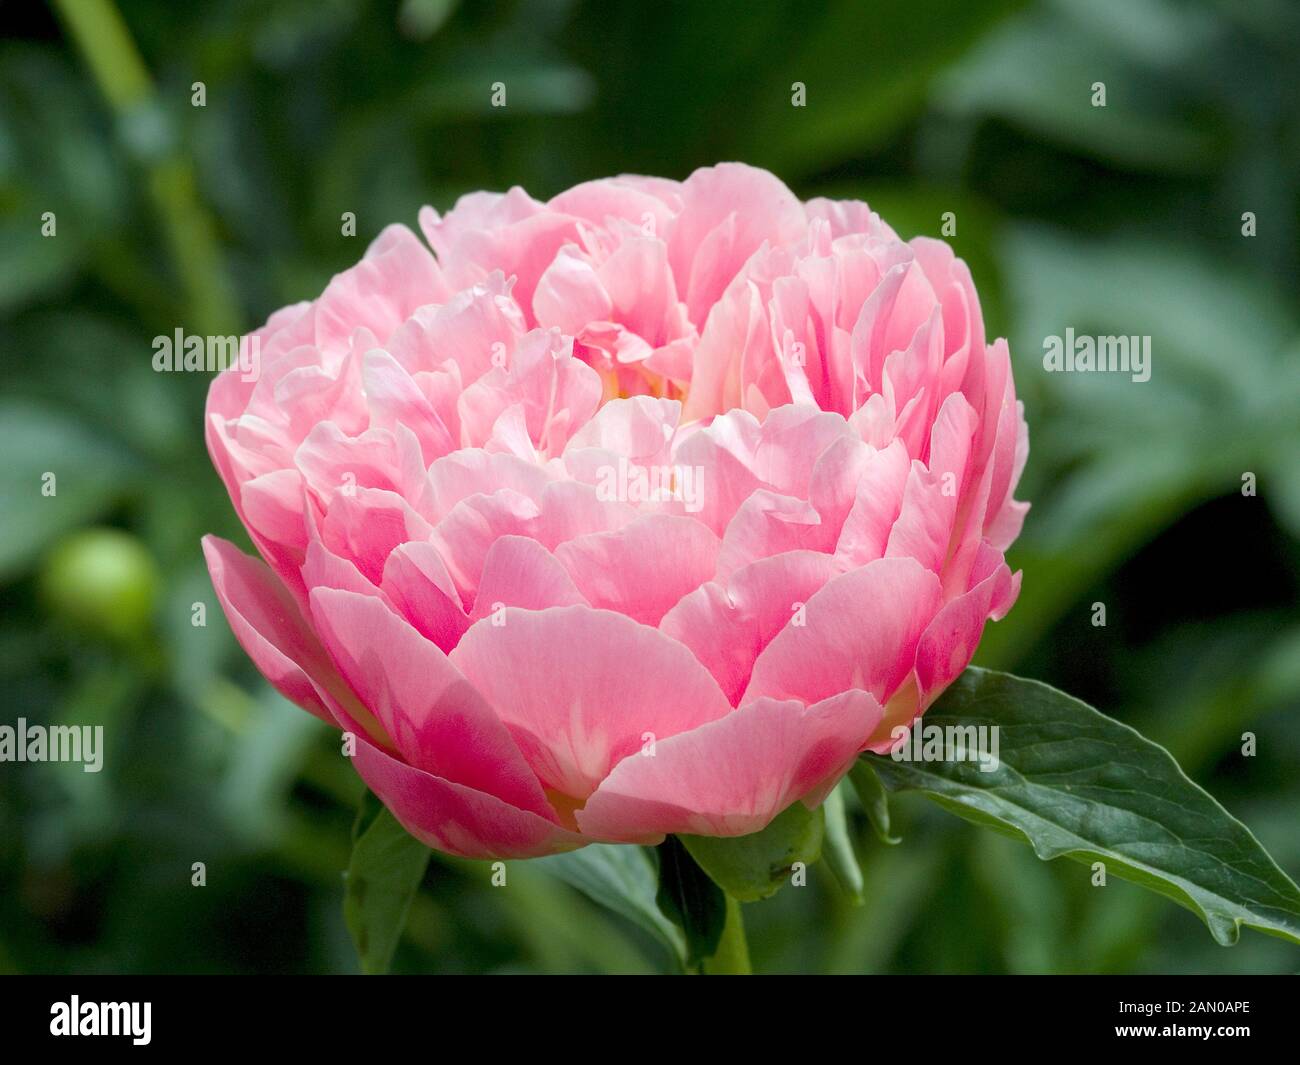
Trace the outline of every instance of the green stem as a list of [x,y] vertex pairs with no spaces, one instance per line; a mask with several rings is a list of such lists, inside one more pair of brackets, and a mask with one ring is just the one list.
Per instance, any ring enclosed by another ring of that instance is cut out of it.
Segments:
[[[219,335],[239,330],[239,310],[217,239],[215,223],[200,200],[192,163],[170,140],[159,149],[160,154],[142,159],[155,214],[170,246],[177,273],[185,290],[191,328],[200,333]],[[82,54],[101,93],[119,119],[125,121],[147,110],[161,108],[153,83],[126,24],[112,0],[53,0],[53,7],[63,21],[68,34]]]
[[726,897],[726,920],[716,954],[703,960],[702,967],[704,974],[721,975],[748,975],[752,972],[740,903],[728,893]]

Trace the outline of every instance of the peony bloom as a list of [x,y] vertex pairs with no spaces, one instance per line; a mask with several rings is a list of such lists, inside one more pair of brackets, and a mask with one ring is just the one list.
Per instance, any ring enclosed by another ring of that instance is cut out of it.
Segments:
[[756,832],[794,801],[817,805],[862,750],[888,751],[894,727],[911,723],[968,664],[985,624],[1010,609],[1020,582],[1003,561],[1027,508],[1011,497],[1028,449],[1004,340],[988,344],[968,268],[939,240],[903,241],[862,202],[800,201],[770,173],[733,163],[698,171],[684,182],[629,176],[582,184],[542,204],[521,191],[465,196],[445,218],[426,208],[419,221],[433,253],[406,227],[390,227],[314,301],[281,309],[254,335],[261,375],[219,374],[207,404],[208,449],[262,560],[210,536],[204,543],[213,583],[240,644],[282,694],[356,737],[355,768],[408,830],[433,848],[473,857],[529,857],[600,841],[655,843],[669,832],[730,836]]

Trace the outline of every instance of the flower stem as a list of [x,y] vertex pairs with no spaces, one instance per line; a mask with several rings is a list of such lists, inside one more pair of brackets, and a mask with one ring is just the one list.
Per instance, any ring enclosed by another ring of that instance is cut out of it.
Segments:
[[703,960],[702,969],[705,974],[720,975],[747,975],[752,973],[740,902],[728,894],[726,898],[726,920],[718,948],[714,955]]

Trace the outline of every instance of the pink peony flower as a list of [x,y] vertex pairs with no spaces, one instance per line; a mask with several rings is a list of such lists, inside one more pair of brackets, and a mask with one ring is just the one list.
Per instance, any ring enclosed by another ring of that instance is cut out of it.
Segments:
[[729,163],[675,181],[631,176],[587,183],[540,204],[521,190],[465,196],[445,218],[426,208],[419,220],[436,258],[408,228],[390,227],[314,301],[281,309],[246,342],[260,347],[260,377],[228,371],[212,382],[207,411],[208,449],[264,562],[210,536],[204,546],[215,587],[239,642],[282,694],[356,737],[355,768],[410,832],[435,848],[471,857],[529,857],[598,841],[654,843],[670,832],[730,836],[756,832],[794,801],[817,805],[862,750],[889,750],[893,728],[911,723],[969,663],[985,623],[1010,609],[1020,584],[1003,560],[1027,507],[1011,498],[1028,449],[1004,340],[988,344],[968,268],[939,240],[903,241],[862,202],[799,201],[770,173]]

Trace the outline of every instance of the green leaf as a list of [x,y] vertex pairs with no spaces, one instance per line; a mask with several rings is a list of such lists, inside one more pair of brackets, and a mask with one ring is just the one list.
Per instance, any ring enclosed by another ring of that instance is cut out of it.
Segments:
[[825,818],[820,808],[812,812],[797,801],[779,815],[761,832],[739,837],[680,836],[681,842],[713,881],[740,902],[750,902],[769,897],[788,881],[795,863],[811,865],[820,855]]
[[[731,136],[737,156],[785,175],[806,173],[822,164],[848,158],[883,143],[924,106],[938,72],[1004,17],[1021,5],[1021,0],[981,0],[954,5],[944,0],[916,0],[906,5],[861,4],[855,0],[840,0],[826,5],[795,5],[786,15],[800,24],[800,32],[784,47],[768,54],[752,84],[755,115],[762,114],[762,121],[739,121],[721,134]],[[807,82],[807,106],[792,106],[792,85]],[[943,33],[933,33],[925,27],[943,25]]]
[[874,831],[880,841],[891,846],[901,842],[901,838],[892,834],[887,792],[872,766],[872,762],[861,758],[854,766],[848,776],[853,786]]
[[387,972],[413,900],[430,858],[430,850],[409,834],[373,794],[367,791],[363,797],[353,831],[353,850],[345,878],[344,917],[366,974],[381,974]]
[[658,868],[651,852],[640,847],[625,845],[593,844],[575,851],[537,859],[535,863],[599,904],[627,918],[652,935],[682,965],[687,964],[686,944],[682,931],[660,908],[656,900],[658,889]]
[[656,900],[661,911],[683,930],[685,939],[687,967],[693,968],[717,952],[726,920],[727,906],[724,893],[699,867],[677,838],[670,836],[656,849],[659,861],[659,884]]
[[1241,924],[1300,943],[1300,890],[1276,865],[1249,830],[1186,776],[1166,750],[1083,703],[1044,684],[971,667],[924,717],[924,727],[997,726],[999,766],[987,773],[977,761],[905,762],[875,755],[866,758],[892,790],[921,790],[951,812],[1029,842],[1040,859],[1065,856],[1087,863],[1102,861],[1108,871],[1166,895],[1201,916],[1219,944],[1235,943]]
[[863,874],[854,850],[846,813],[845,803],[842,788],[846,785],[842,782],[829,793],[822,807],[825,825],[824,856],[838,883],[855,905],[863,905]]
[[[1154,90],[1153,64],[1135,62],[1132,54],[1139,8],[1148,19],[1164,5],[1102,2],[1067,9],[1074,5],[1040,5],[986,37],[937,83],[935,96],[940,109],[956,115],[993,114],[1048,141],[1063,144],[1091,157],[1153,171],[1198,171],[1210,165],[1223,144],[1222,130],[1212,126],[1201,109],[1186,106],[1185,98]],[[1165,28],[1154,31],[1167,50],[1202,39],[1199,47],[1209,52],[1213,40],[1204,40],[1193,19],[1181,18],[1173,35]],[[1092,84],[1101,81],[1109,93],[1106,107],[1092,107],[1089,101]],[[1091,25],[1076,16],[1076,11],[1094,7],[1106,12]],[[1101,28],[1123,25],[1124,47]],[[1166,54],[1162,62],[1176,61],[1180,57]]]

